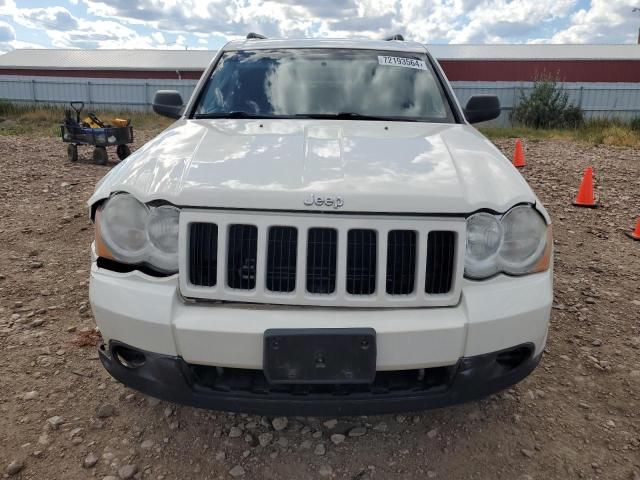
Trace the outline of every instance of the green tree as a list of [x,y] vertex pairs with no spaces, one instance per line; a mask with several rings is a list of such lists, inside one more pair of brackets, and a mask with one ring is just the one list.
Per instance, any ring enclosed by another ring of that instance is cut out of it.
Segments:
[[555,78],[547,76],[540,76],[536,80],[532,91],[528,96],[521,92],[519,101],[512,112],[512,119],[515,123],[538,129],[571,128],[580,128],[584,123],[584,115],[580,107],[570,103],[568,94],[562,87]]

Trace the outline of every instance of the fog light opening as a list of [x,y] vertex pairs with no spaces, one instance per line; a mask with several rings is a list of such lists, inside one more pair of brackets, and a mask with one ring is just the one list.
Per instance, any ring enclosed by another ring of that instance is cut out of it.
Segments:
[[113,355],[117,362],[126,368],[133,369],[139,368],[143,366],[146,361],[146,357],[142,352],[126,347],[120,345],[113,347],[112,351]]
[[530,357],[531,353],[531,348],[524,346],[499,353],[496,357],[496,363],[508,369],[514,369],[520,365]]

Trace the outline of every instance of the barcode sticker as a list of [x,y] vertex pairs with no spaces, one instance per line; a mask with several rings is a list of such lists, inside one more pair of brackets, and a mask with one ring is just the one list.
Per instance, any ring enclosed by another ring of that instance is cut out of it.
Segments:
[[423,70],[427,70],[427,66],[425,62],[426,61],[403,57],[385,56],[378,56],[379,63],[380,65],[393,66],[418,69]]

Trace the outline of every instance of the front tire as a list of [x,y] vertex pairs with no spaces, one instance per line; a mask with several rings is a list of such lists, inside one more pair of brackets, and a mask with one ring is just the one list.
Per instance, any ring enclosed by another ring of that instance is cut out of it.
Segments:
[[67,148],[67,156],[69,161],[72,162],[77,162],[78,158],[78,149],[77,145],[73,144],[69,144]]
[[131,151],[128,145],[122,144],[118,145],[116,151],[117,155],[120,160],[123,160],[128,157],[131,153]]
[[99,165],[106,165],[108,161],[108,155],[107,151],[105,147],[95,147],[93,154],[93,162]]

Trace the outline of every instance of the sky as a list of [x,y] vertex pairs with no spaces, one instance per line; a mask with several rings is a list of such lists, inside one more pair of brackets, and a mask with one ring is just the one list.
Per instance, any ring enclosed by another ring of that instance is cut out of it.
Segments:
[[634,12],[633,7],[640,7],[640,0],[308,0],[0,0],[0,52],[21,48],[80,48],[217,49],[229,40],[243,37],[252,30],[270,37],[357,37],[380,38],[393,33],[401,33],[407,38],[428,43],[636,43],[640,24],[640,11]]

